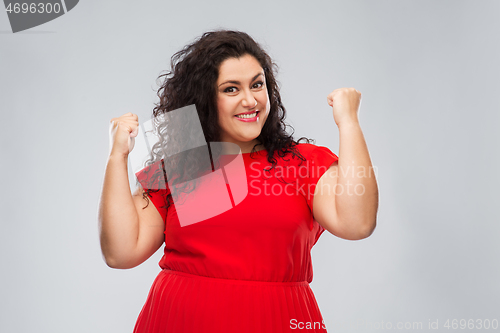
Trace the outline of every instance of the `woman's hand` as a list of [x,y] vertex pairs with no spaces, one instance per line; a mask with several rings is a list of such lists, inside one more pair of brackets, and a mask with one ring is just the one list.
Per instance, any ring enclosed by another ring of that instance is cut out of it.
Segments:
[[336,123],[339,127],[344,124],[353,122],[358,123],[358,113],[361,100],[361,93],[357,90],[353,88],[340,88],[336,89],[327,96],[328,103],[333,109],[333,113],[334,119]]
[[112,118],[110,121],[109,133],[110,143],[110,155],[119,155],[127,157],[132,150],[134,146],[135,142],[135,138],[138,134],[138,128],[139,124],[138,120],[138,116],[130,112],[116,118]]

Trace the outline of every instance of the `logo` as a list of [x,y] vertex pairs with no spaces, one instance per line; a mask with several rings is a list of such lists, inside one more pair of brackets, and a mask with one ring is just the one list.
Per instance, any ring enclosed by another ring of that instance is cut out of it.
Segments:
[[26,1],[22,0],[18,1],[3,0],[13,33],[19,32],[25,30],[38,26],[55,19],[63,15],[73,9],[80,0],[41,1]]
[[[171,192],[175,188],[192,188],[195,190],[183,192],[176,196],[172,196],[180,225],[185,226],[200,222],[221,214],[235,207],[248,196],[248,184],[244,160],[238,145],[228,142],[206,142],[196,108],[194,104],[171,111],[140,125],[138,134],[135,138],[133,149],[129,155],[132,170],[145,189],[166,189],[167,185]],[[148,171],[156,171],[160,168],[160,173],[166,176],[166,181],[144,182],[143,165],[153,151],[162,152],[165,167],[160,163],[156,162],[152,168],[147,166]],[[181,171],[196,169],[207,170],[201,175],[189,175],[178,182],[173,182],[177,175],[186,173]],[[172,133],[167,141],[165,135],[157,133],[158,124],[166,125],[166,131]],[[213,159],[214,151],[223,152],[223,156],[217,163]]]

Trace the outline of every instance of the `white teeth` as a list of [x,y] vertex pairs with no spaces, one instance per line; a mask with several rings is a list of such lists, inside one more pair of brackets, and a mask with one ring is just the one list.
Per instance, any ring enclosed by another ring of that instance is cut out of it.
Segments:
[[254,112],[254,113],[242,115],[236,115],[236,117],[241,118],[252,118],[256,116],[257,114],[257,112]]

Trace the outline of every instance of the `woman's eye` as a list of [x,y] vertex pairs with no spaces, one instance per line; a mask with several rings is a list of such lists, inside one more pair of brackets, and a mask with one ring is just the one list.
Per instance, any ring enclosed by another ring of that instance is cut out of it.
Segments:
[[262,87],[264,83],[261,81],[257,82],[254,84],[255,89],[256,88],[260,88]]
[[225,89],[224,92],[228,93],[232,93],[236,91],[236,87],[229,87]]

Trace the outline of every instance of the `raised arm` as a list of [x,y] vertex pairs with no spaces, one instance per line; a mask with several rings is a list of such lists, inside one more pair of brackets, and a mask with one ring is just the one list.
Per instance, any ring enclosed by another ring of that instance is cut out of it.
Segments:
[[158,250],[164,240],[164,224],[162,218],[151,201],[144,210],[143,208],[148,202],[142,198],[143,189],[139,187],[132,196],[130,189],[127,166],[129,152],[133,149],[134,139],[138,132],[138,117],[130,112],[120,117],[112,119],[110,123],[110,153],[107,160],[101,196],[99,201],[98,220],[101,249],[105,262],[109,267],[125,269],[135,267],[143,262]]
[[364,137],[358,119],[358,111],[361,99],[361,93],[353,88],[339,88],[328,95],[328,103],[333,109],[334,118],[339,130],[339,160],[331,166],[319,180],[316,187],[314,197],[313,214],[316,220],[329,232],[343,239],[356,240],[365,238],[372,234],[375,227],[378,208],[378,188],[375,174]]

